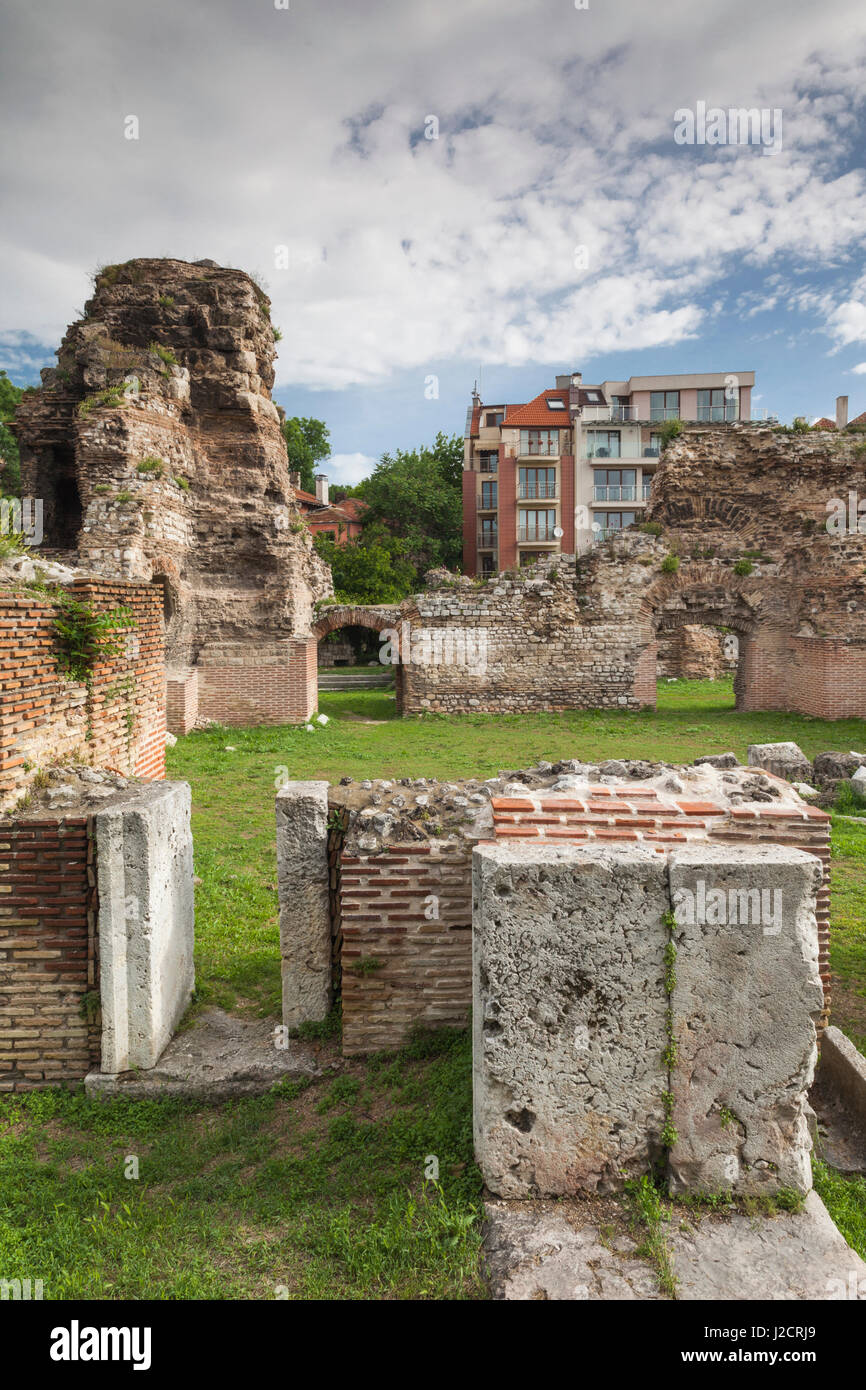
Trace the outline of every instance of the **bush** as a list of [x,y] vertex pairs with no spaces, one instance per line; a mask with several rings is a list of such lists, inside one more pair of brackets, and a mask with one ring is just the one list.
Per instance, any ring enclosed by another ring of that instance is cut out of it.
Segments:
[[754,570],[754,566],[751,560],[743,558],[737,561],[733,567],[734,573],[740,576],[746,576],[751,574]]
[[158,457],[150,456],[140,462],[137,466],[137,473],[144,475],[152,475],[156,477],[161,477],[164,469],[164,461]]
[[663,560],[661,566],[662,573],[673,573],[677,572],[680,566],[680,557],[670,552]]

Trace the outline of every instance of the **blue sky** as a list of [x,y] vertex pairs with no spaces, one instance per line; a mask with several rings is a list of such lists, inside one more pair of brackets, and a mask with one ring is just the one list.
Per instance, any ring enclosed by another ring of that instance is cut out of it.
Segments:
[[[472,383],[479,378],[484,399],[525,400],[574,367],[591,380],[657,372],[756,370],[756,406],[781,416],[832,414],[836,395],[849,394],[852,415],[866,409],[866,312],[863,64],[866,57],[866,20],[860,0],[826,0],[819,8],[777,0],[700,8],[691,1],[593,0],[580,11],[571,0],[439,0],[435,6],[380,0],[293,0],[279,11],[271,0],[151,0],[150,4],[10,0],[4,31],[3,128],[0,174],[4,203],[0,273],[0,363],[19,384],[35,382],[87,297],[93,267],[139,254],[206,258],[258,272],[273,300],[273,318],[283,331],[274,397],[289,413],[320,415],[331,427],[334,480],[357,481],[382,452],[462,430]],[[752,144],[683,145],[675,142],[676,113],[698,104],[781,112],[781,149]],[[128,115],[139,118],[139,139],[123,136]]]

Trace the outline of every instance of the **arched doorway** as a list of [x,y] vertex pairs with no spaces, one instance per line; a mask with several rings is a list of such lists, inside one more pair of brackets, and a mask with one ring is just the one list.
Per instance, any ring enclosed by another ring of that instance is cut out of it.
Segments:
[[[403,668],[400,656],[400,611],[395,607],[377,606],[331,605],[321,614],[311,630],[318,643],[317,664],[319,690],[378,690],[389,699],[393,692],[396,714],[401,716],[403,709]],[[332,659],[326,647],[335,647],[339,653]]]
[[647,698],[656,678],[660,648],[670,650],[684,645],[684,633],[695,643],[703,633],[718,646],[714,664],[724,672],[733,671],[733,695],[736,709],[744,708],[755,656],[756,606],[747,591],[745,581],[725,570],[706,564],[691,564],[675,574],[661,576],[647,592],[642,603],[648,640],[638,662],[645,703],[655,703]]

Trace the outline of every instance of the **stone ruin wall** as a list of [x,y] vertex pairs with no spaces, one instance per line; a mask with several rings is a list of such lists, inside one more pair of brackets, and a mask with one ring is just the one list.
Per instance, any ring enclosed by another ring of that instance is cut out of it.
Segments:
[[401,1046],[414,1025],[465,1027],[471,1012],[472,851],[484,843],[572,844],[638,847],[660,856],[701,843],[732,849],[772,846],[806,852],[821,862],[822,872],[816,903],[820,979],[825,993],[824,1022],[830,1003],[829,930],[829,815],[805,803],[783,779],[759,770],[705,765],[677,769],[645,763],[585,764],[570,760],[525,771],[446,783],[420,778],[329,786],[323,782],[289,783],[277,797],[277,836],[285,1022],[289,1027],[326,1014],[336,991],[342,998],[344,1052],[348,1055]]
[[[213,264],[141,259],[101,270],[83,319],[69,327],[58,354],[58,368],[43,371],[43,390],[25,396],[16,418],[25,494],[44,499],[45,549],[68,556],[94,574],[160,585],[166,618],[166,658],[171,699],[188,704],[192,670],[199,714],[230,723],[280,722],[303,717],[291,673],[298,650],[292,640],[310,631],[313,603],[331,592],[330,572],[317,556],[295,505],[277,407],[271,401],[275,339],[266,296],[245,273]],[[159,467],[138,469],[155,459]]]

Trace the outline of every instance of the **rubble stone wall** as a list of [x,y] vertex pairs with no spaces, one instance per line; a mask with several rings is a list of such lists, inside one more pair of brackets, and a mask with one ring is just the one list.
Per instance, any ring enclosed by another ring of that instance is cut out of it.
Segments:
[[[69,327],[58,353],[58,368],[43,371],[43,390],[25,396],[16,419],[25,492],[44,501],[45,546],[105,577],[159,583],[164,599],[168,668],[210,664],[210,678],[200,683],[199,714],[228,722],[277,722],[298,717],[270,667],[291,665],[293,637],[310,635],[313,601],[332,592],[329,568],[317,557],[295,502],[278,410],[269,397],[274,378],[275,336],[267,297],[247,274],[205,261],[192,264],[170,259],[140,259],[101,269],[83,318]],[[238,680],[246,687],[245,700],[235,699]]]

